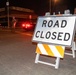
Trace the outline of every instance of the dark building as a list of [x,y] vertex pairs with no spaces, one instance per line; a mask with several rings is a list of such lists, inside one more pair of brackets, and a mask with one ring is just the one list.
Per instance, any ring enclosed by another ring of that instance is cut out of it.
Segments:
[[28,20],[36,21],[37,17],[37,16],[34,11],[29,9],[18,7],[10,6],[12,7],[7,8],[9,7],[4,8],[0,8],[0,24],[4,24],[5,23],[4,27],[6,25],[7,27],[8,20],[9,18],[9,26],[11,24],[11,20],[13,16],[18,20],[18,23],[23,20],[25,21]]

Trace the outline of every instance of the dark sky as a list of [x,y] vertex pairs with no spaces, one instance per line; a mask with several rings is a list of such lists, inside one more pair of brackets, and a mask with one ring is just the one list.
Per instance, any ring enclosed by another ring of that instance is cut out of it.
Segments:
[[[35,11],[38,15],[42,15],[46,12],[49,11],[49,0],[9,0],[10,6],[18,6],[31,9]],[[73,10],[76,5],[76,0],[63,0],[63,1],[70,10],[73,11]],[[0,7],[5,7],[6,3],[7,0],[0,0]],[[54,1],[55,0],[53,0],[53,1]]]
[[[42,13],[48,11],[49,6],[48,5],[48,1],[46,0],[9,0],[10,7],[11,6],[18,6],[31,9],[34,10],[36,10],[34,11],[38,14],[44,14]],[[4,7],[6,5],[6,1],[8,0],[0,0],[0,7]]]

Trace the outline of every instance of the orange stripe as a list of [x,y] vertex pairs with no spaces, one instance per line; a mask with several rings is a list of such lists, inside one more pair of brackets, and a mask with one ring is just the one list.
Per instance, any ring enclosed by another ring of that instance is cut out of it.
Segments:
[[43,44],[43,45],[45,49],[48,54],[48,55],[53,56],[55,56],[52,51],[47,44]]
[[55,46],[58,51],[63,58],[64,55],[64,48],[63,50],[62,46]]
[[37,53],[42,54],[38,46],[37,45],[36,52]]

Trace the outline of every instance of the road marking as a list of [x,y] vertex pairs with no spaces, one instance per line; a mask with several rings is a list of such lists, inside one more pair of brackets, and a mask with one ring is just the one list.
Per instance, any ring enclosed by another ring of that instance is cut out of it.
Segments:
[[34,36],[30,33],[24,33],[17,31],[16,32],[23,35]]

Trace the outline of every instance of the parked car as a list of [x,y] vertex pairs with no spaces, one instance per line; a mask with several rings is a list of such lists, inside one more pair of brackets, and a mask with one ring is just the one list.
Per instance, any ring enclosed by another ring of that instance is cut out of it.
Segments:
[[21,23],[22,28],[26,30],[34,30],[36,25],[36,22],[29,21],[25,21]]

